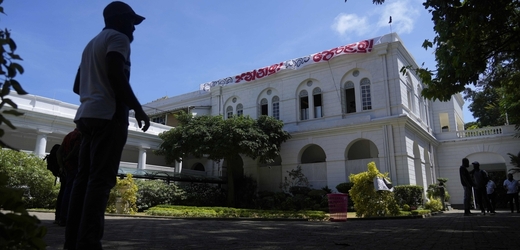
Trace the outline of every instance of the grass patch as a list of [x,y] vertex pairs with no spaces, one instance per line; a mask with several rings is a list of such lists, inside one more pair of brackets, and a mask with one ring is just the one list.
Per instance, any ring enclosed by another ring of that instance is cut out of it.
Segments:
[[276,218],[281,219],[297,219],[318,220],[320,221],[329,219],[329,217],[324,211],[292,211],[270,210],[246,209],[223,207],[204,207],[186,206],[164,205],[159,205],[146,210],[146,215],[167,216],[185,218],[257,218],[272,219]]

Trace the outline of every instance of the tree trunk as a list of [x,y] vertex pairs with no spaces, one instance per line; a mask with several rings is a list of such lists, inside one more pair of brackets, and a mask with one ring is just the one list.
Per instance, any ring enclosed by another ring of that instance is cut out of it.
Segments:
[[224,158],[227,163],[227,187],[228,185],[227,192],[227,206],[230,207],[234,207],[235,205],[235,194],[234,179],[234,175],[233,170],[234,162],[232,161],[232,157],[228,157],[230,158]]

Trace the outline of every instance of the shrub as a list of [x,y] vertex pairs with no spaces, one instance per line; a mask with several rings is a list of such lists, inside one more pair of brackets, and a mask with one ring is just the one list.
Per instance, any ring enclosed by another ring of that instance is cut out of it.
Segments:
[[422,205],[423,203],[423,188],[422,186],[414,185],[400,185],[394,187],[394,196],[397,203],[402,207],[406,204],[412,207],[418,207]]
[[443,209],[441,201],[438,199],[431,199],[431,200],[425,203],[425,209],[431,210],[433,212],[441,211]]
[[135,183],[138,187],[136,204],[138,211],[143,211],[155,206],[163,204],[175,204],[184,199],[186,199],[186,195],[184,190],[180,189],[177,185],[173,184],[169,184],[161,180],[135,180]]
[[295,211],[306,210],[319,210],[320,206],[320,204],[315,202],[311,197],[305,195],[299,194],[292,196],[288,196],[284,202],[282,204],[281,210],[291,210]]
[[354,186],[350,189],[349,193],[355,203],[356,217],[364,217],[385,216],[390,215],[394,216],[399,214],[399,207],[395,201],[393,192],[385,191],[377,191],[375,190],[373,181],[375,177],[379,176],[384,178],[388,177],[388,173],[384,174],[379,172],[374,162],[370,162],[367,166],[369,171],[349,175],[350,182],[354,183]]
[[289,188],[289,190],[290,194],[295,195],[306,195],[313,190],[309,187],[301,186],[293,186]]
[[[428,198],[439,198],[439,199],[444,196],[444,201],[449,201],[450,195],[449,195],[445,186],[445,184],[447,181],[447,179],[445,178],[439,178],[436,180],[440,181],[438,183],[430,184],[428,187],[427,192]],[[442,186],[440,185],[442,182]],[[442,193],[444,190],[444,194]]]
[[[111,189],[107,206],[106,211],[111,213],[135,214],[137,211],[136,200],[137,202],[137,194],[138,188],[133,179],[131,174],[127,174],[126,178],[122,179],[118,178],[115,186]],[[118,206],[122,206],[119,210]]]
[[22,192],[6,186],[8,179],[4,173],[0,173],[0,206],[1,210],[0,217],[0,249],[45,249],[46,245],[45,241],[43,239],[47,231],[46,227],[39,225],[41,223],[36,216],[29,215],[24,206],[22,200]]
[[294,195],[294,194],[291,193],[290,189],[293,187],[311,187],[307,178],[303,173],[302,169],[300,165],[298,165],[296,169],[293,169],[289,171],[285,171],[288,173],[288,177],[285,177],[284,182],[280,184],[280,188],[283,192]]
[[280,210],[282,209],[282,205],[285,201],[290,195],[283,192],[282,192],[281,192],[260,191],[259,193],[258,191],[258,199],[255,204],[255,207],[259,209],[272,210]]
[[46,163],[37,156],[23,152],[0,149],[0,172],[8,177],[6,187],[20,189],[24,192],[23,201],[27,208],[55,208],[56,201],[59,190],[59,185],[55,185],[55,178],[50,171],[46,170]]
[[185,192],[185,199],[179,201],[180,205],[195,206],[225,206],[227,200],[226,196],[227,192],[221,188],[215,185],[211,185],[206,183],[192,183],[180,186]]

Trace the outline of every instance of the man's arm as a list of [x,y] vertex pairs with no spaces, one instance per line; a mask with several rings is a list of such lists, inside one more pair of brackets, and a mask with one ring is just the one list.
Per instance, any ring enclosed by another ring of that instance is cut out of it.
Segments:
[[[120,101],[121,101],[131,109],[135,110],[135,117],[137,121],[140,128],[144,131],[146,131],[150,125],[150,121],[148,116],[144,112],[131,87],[129,83],[128,78],[125,72],[125,61],[124,56],[117,52],[109,52],[106,57],[106,61],[108,76],[110,82],[114,92]],[[144,122],[144,127],[142,123],[142,122]]]

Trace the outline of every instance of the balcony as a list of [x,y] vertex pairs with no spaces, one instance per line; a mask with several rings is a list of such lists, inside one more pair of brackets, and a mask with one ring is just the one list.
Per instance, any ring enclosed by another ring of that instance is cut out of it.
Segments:
[[516,131],[514,125],[503,125],[505,126],[489,127],[479,129],[469,130],[456,131],[452,132],[442,132],[435,135],[439,141],[453,140],[464,139],[474,139],[495,137],[514,136]]
[[502,127],[486,127],[488,128],[484,128],[471,130],[457,131],[457,136],[458,138],[477,137],[494,135],[498,135],[502,134]]

